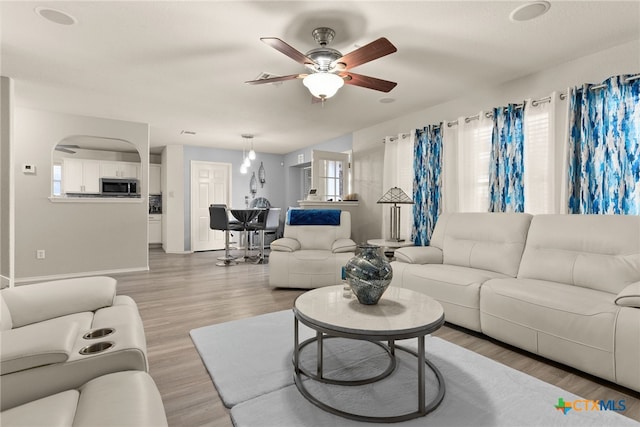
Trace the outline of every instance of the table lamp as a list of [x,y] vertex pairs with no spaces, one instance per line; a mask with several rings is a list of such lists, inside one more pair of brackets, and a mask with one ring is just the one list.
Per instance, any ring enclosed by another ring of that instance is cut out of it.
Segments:
[[376,203],[393,204],[391,207],[391,212],[390,234],[391,234],[390,241],[400,242],[405,240],[400,238],[400,206],[397,204],[413,204],[414,202],[400,187],[391,187]]

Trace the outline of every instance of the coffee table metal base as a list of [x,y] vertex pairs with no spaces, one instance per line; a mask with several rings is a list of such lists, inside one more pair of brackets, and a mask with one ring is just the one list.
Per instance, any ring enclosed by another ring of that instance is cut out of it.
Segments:
[[[308,339],[302,343],[299,343],[299,327],[298,320],[296,317],[294,328],[294,352],[293,356],[294,374],[294,382],[301,394],[309,401],[318,407],[330,413],[352,420],[377,423],[392,423],[405,421],[424,416],[436,409],[443,400],[445,393],[445,386],[443,376],[434,364],[425,357],[425,336],[418,336],[418,352],[405,347],[396,345],[394,341],[390,340],[387,345],[379,341],[371,339],[366,340],[383,348],[387,353],[390,359],[389,365],[384,372],[374,377],[350,381],[326,378],[323,373],[323,343],[325,339],[339,337],[351,339],[363,339],[342,335],[326,335],[321,331],[317,331],[316,337]],[[416,357],[418,361],[418,409],[413,412],[395,416],[368,416],[356,414],[340,410],[321,401],[311,394],[304,385],[303,376],[319,382],[347,386],[355,386],[373,383],[381,380],[392,374],[397,366],[395,350],[401,350]],[[313,374],[300,366],[300,350],[311,343],[317,343],[317,373]],[[425,364],[434,373],[438,383],[438,389],[436,395],[430,402],[426,402],[425,389]]]

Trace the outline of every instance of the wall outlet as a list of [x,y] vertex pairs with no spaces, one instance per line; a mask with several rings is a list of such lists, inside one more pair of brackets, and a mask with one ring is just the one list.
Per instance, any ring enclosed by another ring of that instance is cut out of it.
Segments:
[[45,250],[37,250],[36,253],[36,258],[39,259],[45,259],[46,255]]
[[298,154],[298,161],[299,165],[300,163],[304,163],[304,154]]

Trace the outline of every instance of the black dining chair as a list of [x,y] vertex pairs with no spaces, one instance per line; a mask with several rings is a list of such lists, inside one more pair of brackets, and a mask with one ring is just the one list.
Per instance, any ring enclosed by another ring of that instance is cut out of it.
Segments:
[[265,234],[276,233],[279,227],[279,223],[281,208],[269,208],[259,214],[256,221],[252,223],[251,230],[260,234],[260,242],[259,247],[260,253],[258,263],[262,263],[266,258],[264,250],[265,244]]
[[259,255],[256,263],[262,263],[264,259],[264,232],[268,216],[271,209],[268,208],[261,211],[258,215],[254,221],[250,222],[247,226],[247,231],[252,234],[259,233],[260,237],[259,251]]
[[215,265],[225,267],[236,264],[235,259],[229,252],[230,234],[231,231],[239,231],[243,230],[243,226],[237,222],[233,222],[229,220],[229,214],[225,204],[213,204],[209,206],[210,220],[210,229],[224,231],[225,235],[225,256],[217,258],[220,262]]
[[265,228],[263,234],[263,247],[264,245],[264,235],[269,235],[273,234],[277,238],[281,237],[278,234],[280,227],[280,220],[281,208],[271,208],[267,217]]

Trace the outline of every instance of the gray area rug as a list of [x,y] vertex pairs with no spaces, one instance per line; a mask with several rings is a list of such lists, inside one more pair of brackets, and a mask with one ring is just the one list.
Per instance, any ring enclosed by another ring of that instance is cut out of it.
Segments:
[[[354,426],[377,425],[348,420],[325,412],[307,401],[293,384],[292,352],[293,338],[293,313],[288,310],[192,330],[191,337],[225,405],[231,408],[232,421],[236,427],[305,426]],[[400,426],[610,426],[640,425],[613,411],[569,411],[565,414],[555,408],[560,397],[570,403],[582,398],[465,349],[435,337],[426,337],[426,354],[445,377],[446,392],[443,402],[436,410],[424,417],[396,424]],[[392,375],[377,383],[362,386],[346,387],[321,384],[309,380],[305,381],[309,391],[322,401],[345,411],[371,416],[389,416],[415,411],[417,404],[417,362],[414,356],[398,350],[398,367]],[[384,370],[388,361],[387,356],[375,345],[365,342],[334,338],[325,340],[324,370],[327,376],[333,378],[363,378]],[[315,347],[311,344],[300,354],[303,365],[311,370],[315,363]],[[436,380],[432,372],[427,368],[426,392],[428,400],[435,394]],[[301,325],[301,341],[315,335],[313,331]],[[414,339],[397,343],[413,350],[417,347]]]

